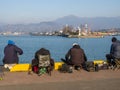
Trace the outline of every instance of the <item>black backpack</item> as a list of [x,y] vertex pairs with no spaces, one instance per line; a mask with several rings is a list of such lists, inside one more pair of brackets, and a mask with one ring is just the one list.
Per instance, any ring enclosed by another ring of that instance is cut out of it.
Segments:
[[61,68],[59,70],[60,72],[65,73],[72,73],[73,71],[72,72],[72,67],[68,65],[65,63],[63,64],[62,64]]
[[85,69],[89,72],[99,71],[98,70],[98,68],[96,64],[94,67],[94,62],[92,61],[87,61],[85,64]]

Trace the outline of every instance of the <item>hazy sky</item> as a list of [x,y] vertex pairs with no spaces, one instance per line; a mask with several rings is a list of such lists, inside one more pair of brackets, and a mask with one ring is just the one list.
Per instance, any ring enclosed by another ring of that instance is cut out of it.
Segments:
[[64,16],[71,15],[75,15],[81,17],[101,17],[99,16],[106,17],[113,17],[120,16],[120,0],[0,0],[0,22],[5,23],[27,23],[36,22],[47,21],[51,21]]

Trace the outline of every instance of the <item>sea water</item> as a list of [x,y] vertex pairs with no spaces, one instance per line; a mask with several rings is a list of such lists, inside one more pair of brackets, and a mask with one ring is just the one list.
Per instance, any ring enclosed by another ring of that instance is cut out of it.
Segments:
[[[91,60],[106,60],[105,55],[110,52],[110,50],[111,40],[112,36],[106,36],[102,38],[69,38],[57,36],[34,36],[26,35],[24,36],[0,36],[0,64],[2,64],[2,60],[4,56],[4,48],[7,44],[8,40],[13,40],[18,47],[22,48],[22,49],[24,53],[23,55],[19,56],[19,62],[22,63],[31,63],[31,60],[34,58],[35,52],[41,48],[45,48],[49,50],[51,54],[51,57],[56,61],[61,61],[61,58],[65,58],[65,55],[72,46],[73,43],[78,43],[84,50],[84,51],[86,54],[88,61]],[[115,36],[119,39],[120,39],[120,36]]]

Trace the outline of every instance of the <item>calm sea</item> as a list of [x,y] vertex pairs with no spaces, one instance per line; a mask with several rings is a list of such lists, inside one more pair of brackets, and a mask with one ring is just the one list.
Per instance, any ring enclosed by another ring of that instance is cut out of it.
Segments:
[[[10,40],[11,40],[15,41],[16,45],[17,45],[21,48],[23,49],[24,53],[23,55],[19,56],[20,59],[20,63],[30,63],[31,61],[34,57],[35,52],[39,49],[43,47],[50,50],[51,55],[54,60],[57,61],[62,61],[59,59],[64,58],[64,57],[67,52],[72,46],[72,44],[76,42],[77,43],[83,48],[87,56],[88,60],[106,60],[105,55],[107,53],[109,53],[110,46],[111,44],[111,40],[112,36],[107,36],[103,38],[84,38],[86,39],[78,38],[68,38],[56,36],[0,36],[0,64],[2,64],[2,59],[4,55],[3,50],[4,52],[4,48],[7,44],[7,41]],[[119,39],[120,39],[120,36],[115,36]]]

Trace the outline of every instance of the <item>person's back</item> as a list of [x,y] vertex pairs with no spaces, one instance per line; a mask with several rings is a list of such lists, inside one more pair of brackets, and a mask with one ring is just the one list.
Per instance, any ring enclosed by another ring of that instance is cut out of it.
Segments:
[[111,42],[112,40],[112,43],[110,49],[110,53],[105,55],[107,56],[106,57],[109,68],[113,67],[115,65],[114,61],[116,58],[120,58],[120,43],[119,39],[118,41],[116,37],[112,37]]
[[21,49],[15,45],[16,44],[12,41],[10,40],[9,39],[8,44],[4,49],[4,54],[3,63],[6,64],[15,64],[19,63],[19,60],[18,55],[22,55],[23,53],[22,49]]
[[113,54],[115,58],[120,58],[120,41],[118,39],[113,45],[113,51],[114,53]]
[[[85,61],[86,57],[84,51],[78,44],[77,44],[73,45],[73,46],[68,52],[65,57],[66,57],[66,60],[68,60],[68,58],[71,63],[72,64],[76,66],[81,66],[86,60]],[[70,56],[70,59],[69,58]]]
[[81,48],[77,48],[77,46],[71,49],[71,59],[70,59],[73,64],[78,66],[81,65],[84,61],[84,53],[82,49]]

